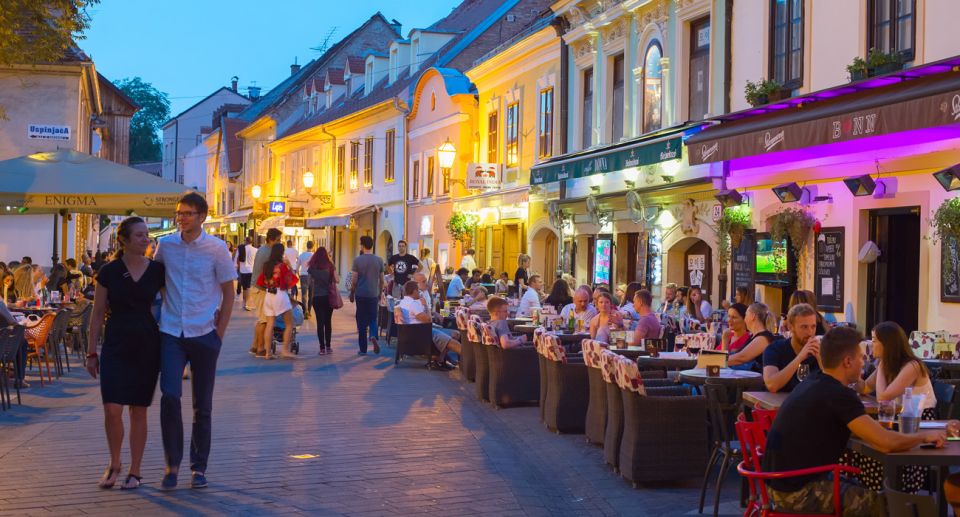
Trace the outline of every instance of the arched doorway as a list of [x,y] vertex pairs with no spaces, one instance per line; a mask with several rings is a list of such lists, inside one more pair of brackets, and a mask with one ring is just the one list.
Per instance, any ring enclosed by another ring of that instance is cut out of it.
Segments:
[[385,257],[391,257],[394,253],[394,241],[391,233],[385,230],[381,232],[377,239],[377,245],[378,255]]
[[680,286],[701,286],[706,297],[711,295],[712,281],[712,248],[704,240],[694,237],[687,237],[675,243],[667,253],[667,277],[666,282],[676,284]]
[[559,248],[559,243],[557,234],[551,228],[541,228],[533,237],[531,249],[531,267],[534,272],[541,274],[547,287],[551,286],[554,280],[557,276]]

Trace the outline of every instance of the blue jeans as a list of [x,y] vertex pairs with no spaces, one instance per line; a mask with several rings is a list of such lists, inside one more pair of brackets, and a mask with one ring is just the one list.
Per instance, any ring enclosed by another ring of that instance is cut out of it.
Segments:
[[185,365],[189,362],[191,369],[191,383],[194,414],[193,418],[190,457],[192,471],[205,472],[210,449],[212,425],[211,420],[216,365],[222,342],[215,330],[203,336],[188,338],[161,333],[161,431],[167,467],[179,468],[183,454],[184,435],[181,408],[182,376]]
[[372,297],[355,297],[356,313],[356,319],[358,331],[359,347],[360,352],[366,353],[368,344],[368,332],[370,337],[377,338],[377,325],[379,302],[378,298]]

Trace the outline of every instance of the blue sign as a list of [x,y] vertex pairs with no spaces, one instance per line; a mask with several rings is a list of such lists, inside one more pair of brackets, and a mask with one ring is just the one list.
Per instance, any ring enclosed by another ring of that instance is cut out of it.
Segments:
[[279,201],[270,201],[268,208],[268,212],[273,213],[286,213],[286,209],[285,202]]

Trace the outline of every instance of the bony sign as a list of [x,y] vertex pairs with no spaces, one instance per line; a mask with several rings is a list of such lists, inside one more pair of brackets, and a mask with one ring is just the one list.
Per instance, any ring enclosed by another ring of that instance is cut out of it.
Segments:
[[286,213],[286,207],[285,202],[281,201],[271,201],[268,205],[268,212],[273,213]]
[[468,164],[467,173],[466,188],[471,189],[495,189],[500,188],[502,180],[502,170],[500,164],[496,163],[473,163]]

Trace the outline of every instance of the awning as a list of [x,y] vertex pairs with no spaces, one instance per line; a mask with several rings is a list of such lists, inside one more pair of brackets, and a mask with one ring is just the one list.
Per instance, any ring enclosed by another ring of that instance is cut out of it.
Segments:
[[251,209],[243,209],[232,212],[222,218],[222,222],[227,223],[238,223],[245,222],[254,211]]
[[332,209],[322,212],[314,217],[306,219],[305,224],[305,229],[317,229],[325,227],[345,227],[349,226],[351,218],[361,215],[367,212],[374,212],[380,208],[376,205],[371,205],[360,207],[344,207]]
[[930,67],[919,70],[911,69],[853,85],[846,85],[796,98],[784,103],[781,108],[754,115],[750,113],[732,114],[716,120],[732,120],[705,130],[687,140],[689,164],[693,165],[768,154],[889,134],[960,123],[960,75],[944,65],[944,69],[931,76]]
[[176,226],[172,226],[174,227],[149,230],[148,234],[150,238],[157,238],[174,233],[179,230]]
[[203,223],[204,229],[218,229],[223,221],[221,218],[207,218]]
[[258,226],[258,230],[263,231],[275,228],[279,229],[284,227],[284,224],[287,218],[287,215],[279,215],[264,219]]
[[703,123],[694,123],[674,127],[639,137],[629,141],[561,156],[531,167],[530,185],[538,185],[558,181],[585,177],[682,158],[682,145],[685,137],[698,131]]
[[474,211],[488,207],[508,207],[529,201],[529,187],[525,185],[524,186],[508,189],[489,191],[481,194],[454,199],[454,209],[458,211]]

